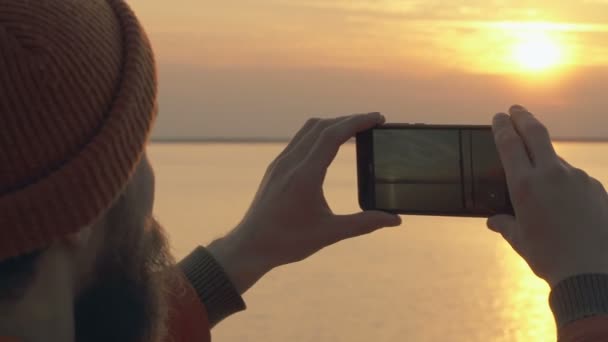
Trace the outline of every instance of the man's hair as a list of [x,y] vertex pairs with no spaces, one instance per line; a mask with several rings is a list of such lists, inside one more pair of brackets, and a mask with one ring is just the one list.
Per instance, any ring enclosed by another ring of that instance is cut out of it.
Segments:
[[36,267],[38,261],[44,250],[40,250],[0,262],[0,301],[15,300],[22,298],[28,286],[32,281],[35,275]]
[[[167,240],[162,228],[149,212],[149,203],[142,196],[141,189],[146,186],[146,178],[139,177],[138,173],[146,173],[148,166],[142,163],[126,188],[100,221],[92,229],[104,229],[103,245],[96,259],[93,273],[89,284],[77,296],[74,303],[75,335],[77,341],[97,342],[116,341],[159,341],[165,336],[169,295],[174,289],[178,274],[174,269],[174,261],[170,254]],[[0,262],[0,301],[19,301],[34,280],[40,259],[46,250],[39,251]]]

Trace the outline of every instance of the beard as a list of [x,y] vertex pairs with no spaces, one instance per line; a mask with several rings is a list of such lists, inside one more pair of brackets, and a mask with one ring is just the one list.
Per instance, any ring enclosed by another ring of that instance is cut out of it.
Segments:
[[104,242],[96,263],[96,267],[88,286],[76,298],[74,312],[76,341],[82,342],[111,341],[122,342],[143,341],[161,341],[166,337],[167,296],[175,277],[174,262],[168,250],[168,244],[162,228],[157,221],[148,214],[137,215],[137,208],[130,208],[128,199],[119,199],[119,203],[112,208],[106,217]]

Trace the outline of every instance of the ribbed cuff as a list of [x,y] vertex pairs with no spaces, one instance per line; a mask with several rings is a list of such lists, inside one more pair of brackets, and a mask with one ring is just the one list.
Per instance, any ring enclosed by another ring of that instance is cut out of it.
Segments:
[[608,315],[608,274],[583,274],[568,278],[560,282],[552,291],[549,298],[549,302],[555,318],[558,329],[569,323],[588,317],[602,315]]
[[240,311],[245,310],[246,306],[243,300],[226,274],[221,266],[206,249],[202,247],[198,247],[190,254],[179,263],[179,265],[195,289],[200,299],[206,307],[211,327],[232,314]]

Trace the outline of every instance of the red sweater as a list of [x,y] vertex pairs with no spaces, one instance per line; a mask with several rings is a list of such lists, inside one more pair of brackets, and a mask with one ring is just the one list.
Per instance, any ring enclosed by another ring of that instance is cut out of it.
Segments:
[[174,294],[171,303],[170,313],[174,313],[169,318],[169,335],[172,337],[171,342],[207,342],[211,341],[210,330],[210,325],[207,312],[199,298],[196,291],[184,277],[184,291],[177,291],[181,294]]

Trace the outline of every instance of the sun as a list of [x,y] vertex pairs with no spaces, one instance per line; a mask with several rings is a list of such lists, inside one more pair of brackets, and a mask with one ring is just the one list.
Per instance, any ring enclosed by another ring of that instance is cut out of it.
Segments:
[[528,33],[519,37],[513,46],[512,51],[512,55],[513,61],[521,70],[529,72],[539,72],[549,70],[555,68],[564,62],[564,55],[563,50],[558,42],[546,33],[542,32],[526,32]]

